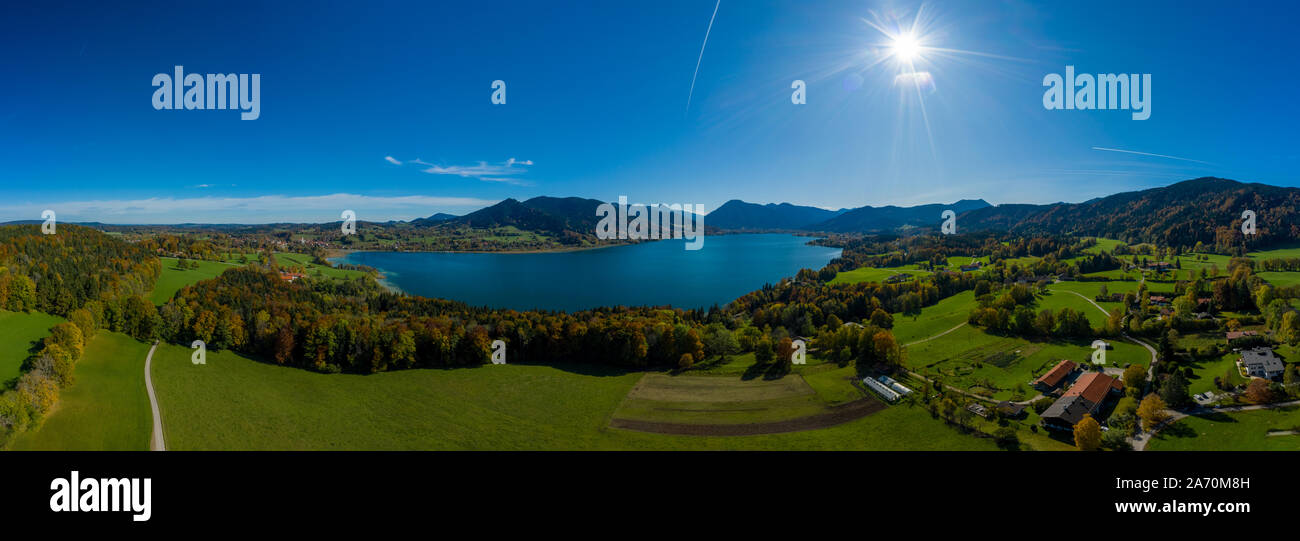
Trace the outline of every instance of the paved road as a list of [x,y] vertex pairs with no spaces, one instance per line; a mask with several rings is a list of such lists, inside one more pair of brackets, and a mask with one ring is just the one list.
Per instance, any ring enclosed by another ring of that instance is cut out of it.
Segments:
[[147,392],[150,402],[153,424],[150,445],[150,451],[166,451],[163,433],[162,420],[151,377],[151,365],[152,357],[158,345],[158,341],[155,341],[147,355],[144,371],[145,371],[145,380]]

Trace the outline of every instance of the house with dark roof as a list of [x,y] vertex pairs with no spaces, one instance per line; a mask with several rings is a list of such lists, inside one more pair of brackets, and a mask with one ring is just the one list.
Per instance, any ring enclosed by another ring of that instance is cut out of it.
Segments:
[[1243,377],[1256,377],[1268,379],[1274,379],[1282,376],[1285,371],[1285,363],[1275,355],[1270,347],[1259,347],[1242,351],[1237,361],[1237,365]]
[[1012,418],[1020,418],[1025,415],[1024,413],[1026,406],[1022,404],[1016,404],[1009,401],[1001,401],[994,407],[998,412],[1005,417]]
[[886,278],[885,283],[890,284],[902,282],[907,281],[912,279],[912,275],[908,273],[897,273],[899,274],[894,274]]
[[1079,377],[1064,395],[1045,410],[1041,416],[1043,425],[1048,428],[1063,430],[1071,430],[1087,414],[1095,416],[1109,397],[1123,393],[1123,384],[1121,380],[1098,372],[1087,372]]
[[1155,261],[1153,262],[1148,262],[1145,266],[1146,269],[1161,272],[1174,269],[1174,265],[1168,262],[1162,261]]
[[1032,382],[1032,386],[1043,393],[1050,392],[1068,380],[1078,370],[1078,365],[1074,361],[1068,360],[1062,360],[1050,370]]
[[1099,405],[1079,396],[1070,396],[1059,399],[1046,409],[1041,416],[1043,425],[1048,428],[1063,430],[1073,430],[1073,426],[1083,419],[1084,415],[1090,414],[1096,410]]

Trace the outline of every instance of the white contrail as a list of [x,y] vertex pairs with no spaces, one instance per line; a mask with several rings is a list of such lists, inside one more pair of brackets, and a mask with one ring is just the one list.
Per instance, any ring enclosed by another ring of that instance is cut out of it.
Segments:
[[715,9],[711,17],[697,61],[697,65],[693,76],[687,103],[686,107],[688,111],[693,95],[693,91],[704,51],[707,44],[707,40],[713,23],[720,4],[720,0],[715,5]]
[[1101,147],[1092,147],[1093,150],[1125,153],[1146,156],[1157,157],[1192,162],[1210,165],[1216,165],[1214,163],[1192,159],[1166,155],[1127,150]]

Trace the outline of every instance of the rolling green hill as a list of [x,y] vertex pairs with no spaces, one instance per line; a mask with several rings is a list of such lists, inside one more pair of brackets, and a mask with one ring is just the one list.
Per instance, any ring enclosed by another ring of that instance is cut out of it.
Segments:
[[20,433],[10,447],[15,450],[148,450],[151,427],[151,414],[145,388],[143,367],[149,345],[122,334],[102,331],[89,342],[74,372],[75,382],[63,390],[58,403],[37,429]]
[[930,450],[996,449],[991,441],[961,434],[933,419],[921,407],[895,406],[856,421],[826,429],[796,433],[721,438],[651,434],[609,428],[610,417],[643,373],[591,366],[560,368],[540,366],[506,365],[444,370],[410,370],[365,376],[344,374],[327,375],[257,362],[228,352],[209,352],[206,365],[192,365],[189,348],[163,344],[154,357],[154,379],[162,409],[169,449],[310,449],[314,450],[373,449],[583,450],[606,449],[787,449]]
[[64,321],[63,318],[38,312],[13,312],[0,310],[0,346],[0,382],[8,382],[19,375],[22,364],[30,355],[32,350],[49,332],[50,328]]

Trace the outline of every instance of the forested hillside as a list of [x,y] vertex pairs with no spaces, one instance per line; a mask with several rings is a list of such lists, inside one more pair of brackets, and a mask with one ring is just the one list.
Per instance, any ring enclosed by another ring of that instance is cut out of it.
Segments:
[[153,305],[144,296],[153,286],[161,271],[160,261],[145,249],[87,227],[59,225],[56,234],[44,235],[36,225],[0,226],[0,309],[17,312],[42,311],[64,316],[70,321],[56,324],[23,364],[22,373],[0,396],[0,447],[4,446],[14,434],[38,426],[42,418],[56,403],[61,389],[72,383],[75,364],[81,358],[87,341],[100,329],[121,331],[143,340],[156,336],[157,315]]
[[[1300,239],[1300,189],[1279,187],[1208,177],[1180,182],[1166,187],[1117,194],[1079,204],[1023,205],[1005,205],[969,211],[958,218],[959,227],[964,231],[1001,230],[1017,234],[1074,234],[1118,239],[1129,243],[1150,242],[1160,245],[1194,249],[1199,244],[1218,253],[1242,254],[1251,249]],[[1242,215],[1245,210],[1256,212],[1256,235],[1246,236],[1241,232]]]

